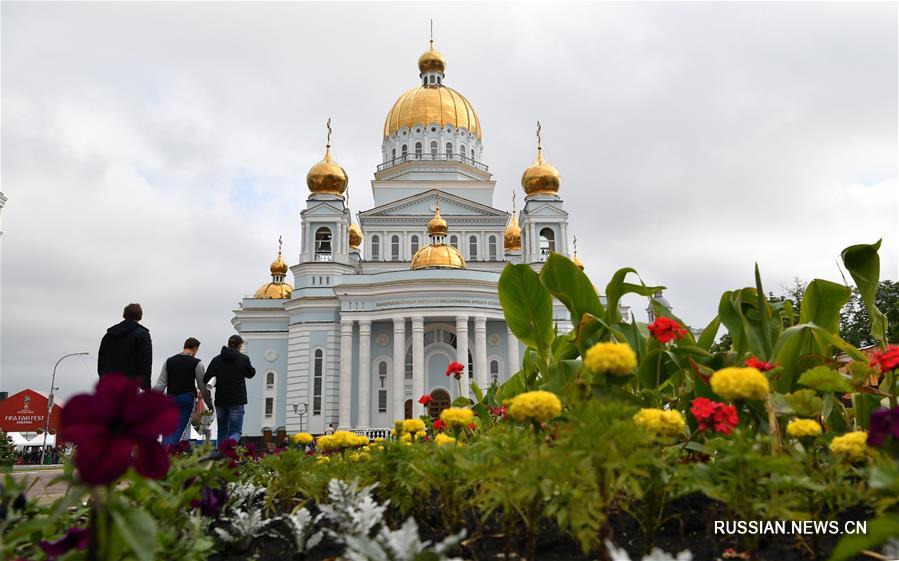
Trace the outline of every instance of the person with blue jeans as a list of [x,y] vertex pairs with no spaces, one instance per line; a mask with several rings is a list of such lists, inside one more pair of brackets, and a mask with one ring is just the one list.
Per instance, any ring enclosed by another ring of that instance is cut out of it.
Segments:
[[216,378],[214,404],[216,412],[217,426],[217,440],[219,444],[228,438],[239,442],[241,437],[245,405],[247,401],[246,380],[255,377],[255,370],[251,364],[249,357],[239,351],[244,341],[239,335],[232,335],[228,340],[227,346],[222,347],[221,353],[212,359],[203,378],[204,387],[212,378]]
[[153,389],[167,394],[174,400],[179,412],[179,423],[177,429],[172,433],[163,437],[163,444],[172,445],[178,444],[187,427],[194,409],[198,391],[202,396],[208,408],[212,409],[212,402],[210,394],[203,381],[205,373],[202,363],[196,356],[201,342],[191,336],[185,342],[182,352],[167,359],[164,364],[159,378]]

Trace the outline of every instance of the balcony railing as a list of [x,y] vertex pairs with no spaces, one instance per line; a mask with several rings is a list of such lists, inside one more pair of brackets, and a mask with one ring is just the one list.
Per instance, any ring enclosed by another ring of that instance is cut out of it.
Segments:
[[426,153],[419,154],[413,153],[400,156],[378,165],[377,172],[410,161],[446,161],[461,162],[486,172],[489,171],[488,166],[462,154],[456,154],[440,153],[436,154]]

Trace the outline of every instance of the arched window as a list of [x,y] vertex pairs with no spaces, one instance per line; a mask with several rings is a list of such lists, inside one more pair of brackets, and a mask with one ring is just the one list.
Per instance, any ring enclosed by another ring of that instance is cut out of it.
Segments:
[[555,251],[554,231],[549,226],[541,229],[539,233],[540,261],[545,261],[551,253]]
[[446,153],[448,157],[451,157],[453,153],[453,147],[451,142],[447,142],[446,145]]
[[378,235],[373,235],[371,242],[372,260],[380,260],[380,239]]
[[315,237],[315,261],[330,261],[332,256],[332,234],[330,229],[326,227],[321,227],[316,230]]
[[418,252],[419,248],[419,237],[416,235],[412,235],[411,238],[411,252],[413,256]]
[[469,239],[469,258],[476,261],[478,253],[478,241],[476,236],[472,235]]
[[499,362],[496,360],[492,360],[490,363],[490,374],[492,382],[497,383],[499,382]]
[[323,357],[323,351],[319,349],[314,350],[313,371],[313,415],[320,415],[322,410],[323,371],[324,360]]
[[392,154],[391,158],[394,159],[396,159],[396,150],[394,147],[392,150]]
[[471,157],[473,161],[475,157],[475,151],[472,147],[471,152]]
[[387,413],[387,390],[386,386],[387,372],[387,361],[381,361],[378,365],[378,375],[379,379],[378,394],[378,413]]
[[268,372],[266,375],[266,385],[267,389],[273,389],[274,387],[275,380],[275,376],[274,372]]
[[429,80],[431,84],[434,84],[435,82],[435,76],[433,75],[431,75]]
[[460,156],[464,157],[466,152],[465,146],[463,145],[461,145],[459,150]]
[[273,416],[273,397],[269,397],[265,399],[265,417],[269,418]]
[[422,143],[420,142],[416,142],[415,147],[415,155],[419,158],[422,154]]
[[401,154],[404,158],[407,155],[408,151],[408,146],[405,144],[403,144],[401,148]]
[[489,260],[493,261],[497,260],[497,240],[496,236],[490,235],[488,239],[488,255]]
[[430,151],[432,156],[436,156],[438,152],[438,144],[435,140],[430,143]]
[[398,261],[400,252],[400,243],[398,234],[391,237],[391,261]]
[[450,236],[450,242],[448,243],[454,247],[458,248],[458,238],[455,234]]

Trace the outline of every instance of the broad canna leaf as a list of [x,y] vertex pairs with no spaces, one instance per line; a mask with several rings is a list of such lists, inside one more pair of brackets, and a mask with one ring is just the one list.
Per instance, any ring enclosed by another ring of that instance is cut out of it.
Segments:
[[498,287],[499,297],[508,327],[518,339],[530,347],[544,351],[549,350],[554,338],[552,300],[552,295],[541,282],[539,276],[530,266],[522,264],[508,264],[500,276]]
[[607,285],[606,290],[606,321],[610,324],[619,322],[622,320],[619,308],[620,300],[623,295],[630,293],[635,293],[644,296],[650,297],[657,292],[666,288],[662,286],[646,286],[641,279],[639,285],[625,282],[625,279],[629,273],[633,273],[639,277],[635,269],[627,267],[618,270]]
[[543,266],[539,274],[540,279],[553,296],[566,306],[570,313],[572,325],[578,326],[584,314],[591,314],[598,317],[604,316],[604,310],[596,290],[585,273],[578,268],[571,260],[558,253],[552,253]]
[[875,244],[861,244],[848,247],[841,254],[843,262],[856,284],[871,322],[871,334],[880,341],[886,341],[887,321],[885,315],[875,306],[875,295],[879,280],[880,272],[880,262],[878,253],[882,240],[878,240]]

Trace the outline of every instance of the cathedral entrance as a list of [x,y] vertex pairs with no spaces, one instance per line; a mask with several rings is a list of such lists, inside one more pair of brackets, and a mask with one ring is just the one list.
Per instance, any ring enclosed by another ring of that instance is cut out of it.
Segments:
[[428,413],[432,419],[437,419],[442,411],[450,406],[451,401],[449,393],[445,390],[441,389],[437,389],[430,393],[430,396],[432,400],[428,405]]
[[413,403],[411,399],[405,401],[404,408],[404,419],[409,419],[413,418]]

